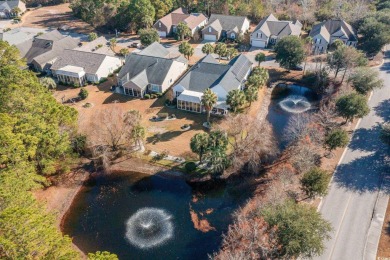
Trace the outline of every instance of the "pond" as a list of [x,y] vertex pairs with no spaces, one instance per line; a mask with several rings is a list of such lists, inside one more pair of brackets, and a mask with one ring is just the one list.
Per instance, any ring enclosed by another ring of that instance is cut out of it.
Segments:
[[272,99],[269,108],[267,119],[273,127],[275,136],[279,143],[279,148],[282,149],[286,148],[287,142],[284,137],[284,133],[291,117],[294,116],[305,113],[309,113],[315,109],[318,98],[317,94],[308,88],[296,85],[288,85],[283,84],[275,87],[272,93]]
[[109,251],[118,255],[120,259],[207,259],[208,254],[215,252],[219,249],[222,239],[221,235],[225,232],[232,220],[231,214],[250,197],[251,190],[241,185],[233,189],[234,185],[218,184],[209,189],[206,184],[197,185],[204,188],[195,188],[188,185],[181,177],[163,174],[158,174],[152,176],[131,172],[107,175],[103,174],[93,176],[78,195],[63,223],[63,232],[73,238],[73,242],[84,252]]

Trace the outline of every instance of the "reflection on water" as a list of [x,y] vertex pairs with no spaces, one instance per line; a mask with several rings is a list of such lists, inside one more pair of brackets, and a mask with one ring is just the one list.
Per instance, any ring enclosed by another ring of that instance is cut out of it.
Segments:
[[[221,184],[212,189],[205,189],[191,188],[182,178],[163,176],[147,176],[137,173],[123,173],[111,175],[101,175],[94,177],[77,197],[64,223],[63,232],[71,236],[75,244],[85,252],[90,252],[106,250],[118,254],[120,259],[207,259],[207,255],[211,254],[219,248],[221,241],[221,234],[226,231],[232,220],[231,215],[250,195],[250,191],[246,188],[239,191],[233,186]],[[206,184],[198,186],[206,188]]]

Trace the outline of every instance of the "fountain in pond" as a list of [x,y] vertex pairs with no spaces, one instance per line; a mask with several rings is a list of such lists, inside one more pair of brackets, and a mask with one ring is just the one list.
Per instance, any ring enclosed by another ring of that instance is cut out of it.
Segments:
[[306,97],[299,95],[290,95],[279,102],[279,106],[285,111],[291,113],[297,114],[302,113],[307,111],[311,108],[311,104]]
[[129,242],[135,246],[142,249],[146,249],[158,246],[164,243],[173,237],[173,224],[171,220],[173,218],[166,211],[162,209],[152,208],[142,208],[129,218],[126,224],[126,237]]

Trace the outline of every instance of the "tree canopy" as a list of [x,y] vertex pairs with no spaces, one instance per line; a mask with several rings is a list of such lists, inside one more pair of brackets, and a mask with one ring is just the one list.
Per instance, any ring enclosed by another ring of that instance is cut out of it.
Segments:
[[305,56],[305,52],[304,47],[302,41],[298,37],[294,36],[288,36],[279,40],[275,47],[276,57],[276,61],[279,62],[281,67],[288,69],[292,69],[300,64],[304,61]]
[[12,60],[0,67],[0,101],[0,123],[2,127],[0,134],[0,162],[1,166],[0,171],[0,257],[7,259],[80,259],[79,254],[72,248],[70,238],[61,234],[55,226],[55,216],[47,212],[44,206],[36,201],[30,191],[48,183],[42,175],[51,175],[61,170],[61,161],[71,156],[72,150],[71,144],[75,131],[77,112],[72,108],[64,106],[56,102],[47,88],[43,86],[32,72],[20,69],[21,60],[18,60],[18,51],[0,40],[0,52],[8,54],[0,58],[0,63]]
[[358,67],[360,68],[356,68],[350,76],[348,81],[352,84],[352,86],[359,94],[363,94],[364,95],[373,90],[377,88],[381,88],[383,85],[383,80],[379,78],[379,75],[377,71],[366,67]]
[[301,180],[302,189],[306,194],[309,198],[313,198],[316,196],[322,196],[326,195],[327,191],[327,188],[331,177],[330,174],[323,170],[317,167],[310,169],[308,172],[304,173],[304,174]]
[[340,97],[336,102],[336,106],[338,114],[341,116],[346,119],[347,122],[351,121],[355,118],[361,118],[368,114],[370,110],[368,106],[367,101],[365,97],[359,94],[355,93],[351,93]]
[[331,230],[331,225],[327,221],[323,219],[320,213],[312,206],[301,204],[297,204],[290,200],[286,200],[286,201],[277,205],[270,205],[264,208],[261,212],[261,214],[270,227],[276,227],[277,240],[280,245],[280,256],[285,257],[288,259],[300,257],[309,258],[320,255],[324,249],[324,240],[329,239],[330,238],[329,234]]
[[149,46],[151,44],[155,42],[159,42],[160,40],[160,38],[156,29],[152,28],[150,29],[141,29],[139,32],[141,44],[145,46]]

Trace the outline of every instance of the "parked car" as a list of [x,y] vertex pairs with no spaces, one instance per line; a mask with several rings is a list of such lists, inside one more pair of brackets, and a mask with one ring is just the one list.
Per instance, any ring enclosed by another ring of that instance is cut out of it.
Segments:
[[137,42],[132,42],[134,43],[131,43],[130,47],[136,48],[140,48],[141,47],[141,43]]

